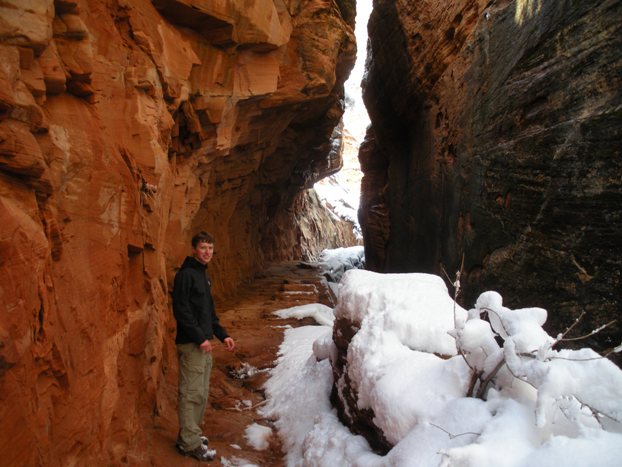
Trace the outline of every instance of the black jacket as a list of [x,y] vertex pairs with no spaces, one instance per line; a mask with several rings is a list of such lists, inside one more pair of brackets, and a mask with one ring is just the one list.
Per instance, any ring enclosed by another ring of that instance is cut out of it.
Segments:
[[207,266],[202,264],[193,257],[186,257],[174,280],[173,297],[173,310],[177,325],[176,344],[195,343],[199,345],[207,339],[211,339],[215,336],[222,341],[229,336],[226,331],[219,323],[214,306],[209,279],[206,273]]

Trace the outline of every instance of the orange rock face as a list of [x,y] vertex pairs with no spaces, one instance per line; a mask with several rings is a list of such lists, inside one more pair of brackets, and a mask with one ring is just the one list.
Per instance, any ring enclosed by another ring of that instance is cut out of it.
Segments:
[[121,463],[128,444],[140,442],[141,426],[175,413],[169,366],[174,365],[174,326],[169,307],[170,282],[186,252],[190,236],[199,229],[208,229],[218,238],[212,267],[217,296],[227,295],[268,261],[315,255],[323,248],[332,246],[334,222],[317,214],[302,222],[299,208],[314,201],[305,191],[314,181],[338,169],[341,163],[329,157],[331,135],[342,114],[343,83],[354,61],[355,47],[352,29],[332,1],[259,0],[255,1],[141,0],[6,0],[0,7],[0,340],[0,457],[5,465],[103,465]]

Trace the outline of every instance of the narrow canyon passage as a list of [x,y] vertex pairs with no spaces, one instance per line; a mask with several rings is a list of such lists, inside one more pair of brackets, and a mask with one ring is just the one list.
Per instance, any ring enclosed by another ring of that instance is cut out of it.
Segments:
[[[204,428],[219,456],[211,465],[283,465],[283,454],[276,435],[267,451],[254,451],[243,438],[246,427],[261,419],[262,389],[277,356],[284,326],[304,323],[272,316],[274,310],[315,302],[334,305],[320,270],[299,261],[316,261],[325,250],[364,243],[366,272],[382,274],[426,273],[444,277],[460,271],[460,306],[473,307],[482,292],[496,290],[508,308],[540,307],[548,312],[544,330],[554,336],[572,326],[576,336],[589,335],[588,344],[605,355],[621,343],[622,275],[622,92],[622,0],[544,2],[540,0],[489,1],[295,0],[4,0],[0,1],[0,285],[0,465],[22,467],[199,465],[175,452],[177,369],[171,296],[174,278],[196,232],[207,229],[216,239],[217,254],[210,265],[219,317],[238,344],[233,355],[216,343],[211,395]],[[357,202],[335,189],[335,178],[356,183]],[[352,130],[347,110],[362,110],[369,118]],[[419,443],[430,448],[432,459],[448,444]],[[389,440],[393,446],[409,435],[405,429]],[[356,176],[346,170],[349,159],[361,167]],[[372,432],[383,437],[391,430],[373,424]],[[499,452],[504,463],[507,447],[499,443],[490,451]],[[417,401],[409,380],[405,399]],[[345,200],[348,209],[335,209],[334,199]],[[423,419],[413,408],[405,420]],[[614,323],[596,335],[589,333],[608,322]],[[358,464],[316,462],[313,466]],[[348,400],[357,407],[357,388]],[[299,374],[287,381],[307,383]],[[261,371],[246,379],[246,369]]]
[[[248,445],[244,436],[246,427],[256,422],[265,426],[269,425],[256,410],[262,406],[264,399],[262,386],[268,376],[268,369],[274,366],[285,327],[314,324],[313,319],[281,319],[271,313],[278,310],[311,303],[321,303],[334,307],[334,299],[317,264],[292,261],[272,265],[250,283],[239,287],[235,296],[216,303],[221,322],[235,339],[237,346],[233,353],[229,353],[220,345],[216,345],[208,409],[204,418],[203,430],[210,440],[210,447],[217,449],[217,458],[210,464],[217,465],[243,465],[248,463],[263,466],[283,466],[283,454],[275,431],[268,449],[258,452]],[[175,450],[176,421],[172,420],[170,426],[156,426],[148,430],[148,446],[138,447],[133,455],[136,461],[157,466],[189,466],[199,464],[195,459],[181,457]],[[177,391],[171,385],[170,391]]]

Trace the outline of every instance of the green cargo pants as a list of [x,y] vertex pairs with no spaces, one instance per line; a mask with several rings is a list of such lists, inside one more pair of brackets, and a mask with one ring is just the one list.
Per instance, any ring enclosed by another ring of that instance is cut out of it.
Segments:
[[193,450],[199,447],[201,443],[200,437],[202,433],[200,426],[205,410],[209,393],[209,382],[212,365],[212,354],[203,352],[195,343],[177,345],[179,369],[178,404],[178,414],[180,430],[178,438],[181,446],[184,450]]

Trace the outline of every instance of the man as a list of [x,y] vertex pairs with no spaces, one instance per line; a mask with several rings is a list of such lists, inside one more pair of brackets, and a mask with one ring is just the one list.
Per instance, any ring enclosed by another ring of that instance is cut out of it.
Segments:
[[215,311],[209,278],[206,273],[208,264],[214,254],[214,239],[208,232],[200,232],[192,238],[192,256],[187,256],[174,279],[173,300],[173,310],[177,325],[176,341],[179,363],[178,415],[180,428],[177,441],[177,449],[184,455],[193,457],[201,461],[213,460],[217,451],[208,448],[207,439],[201,432],[200,425],[207,403],[209,391],[209,381],[212,365],[212,340],[214,336],[224,343],[228,351],[233,351],[235,343],[220,324]]

